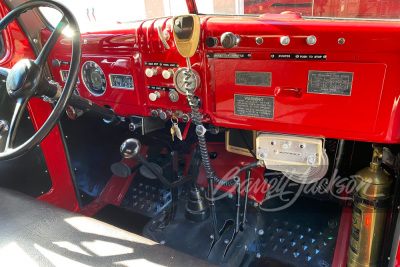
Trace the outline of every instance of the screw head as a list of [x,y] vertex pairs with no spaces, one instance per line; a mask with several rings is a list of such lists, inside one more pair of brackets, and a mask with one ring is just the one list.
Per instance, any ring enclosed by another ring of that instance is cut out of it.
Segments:
[[264,230],[263,229],[259,229],[258,232],[259,235],[263,235],[264,234]]
[[342,45],[343,44],[345,43],[345,39],[343,38],[339,38],[338,40],[338,44]]
[[224,241],[225,244],[228,244],[229,242],[228,238],[227,240],[226,238]]
[[210,235],[210,239],[214,239],[214,235]]
[[256,258],[261,258],[261,254],[260,253],[256,253]]

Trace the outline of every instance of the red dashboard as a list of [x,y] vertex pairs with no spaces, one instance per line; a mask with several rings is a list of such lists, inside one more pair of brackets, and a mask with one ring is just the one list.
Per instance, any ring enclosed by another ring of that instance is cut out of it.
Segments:
[[[333,138],[388,143],[400,142],[400,111],[398,104],[400,89],[400,24],[395,22],[359,21],[305,20],[289,14],[256,17],[202,16],[200,44],[191,64],[201,77],[200,88],[194,92],[202,99],[201,111],[208,115],[203,119],[218,126],[262,131],[288,133]],[[174,43],[172,31],[172,20],[165,18],[130,24],[130,29],[82,34],[82,64],[92,60],[103,70],[106,82],[105,92],[97,96],[89,92],[82,81],[82,72],[77,86],[80,95],[102,105],[108,105],[120,116],[138,115],[143,116],[157,115],[157,111],[190,113],[184,94],[172,102],[168,94],[175,88],[173,77],[163,77],[162,73],[171,69],[174,73],[180,67],[187,67],[186,59],[179,54]],[[67,70],[70,56],[70,38],[62,36],[48,59],[54,79],[62,84],[60,70]],[[111,87],[111,74],[132,76],[134,88],[126,89]],[[228,49],[221,46],[220,36],[231,31],[239,40],[238,45]],[[164,31],[169,49],[164,46],[159,37],[158,26]],[[147,69],[156,69],[157,75],[149,77],[145,74]],[[259,78],[260,73],[268,78],[266,83],[260,83]],[[43,43],[51,32],[42,30]],[[307,41],[309,36],[314,36],[314,44]],[[51,64],[56,59],[61,62],[60,66]],[[210,40],[218,40],[218,44],[208,44]]]

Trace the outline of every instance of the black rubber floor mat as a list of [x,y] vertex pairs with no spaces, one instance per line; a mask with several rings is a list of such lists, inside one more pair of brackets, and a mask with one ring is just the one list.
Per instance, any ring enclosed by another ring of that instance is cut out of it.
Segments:
[[171,190],[165,186],[157,179],[149,179],[144,177],[138,172],[134,178],[120,206],[132,211],[146,216],[152,217],[156,215],[165,207],[171,202],[172,198],[171,194]]
[[149,222],[151,218],[138,213],[134,213],[123,208],[112,205],[107,205],[94,215],[93,218],[108,223],[117,227],[136,234],[142,235],[143,229],[145,225]]
[[[255,261],[253,266],[318,266],[327,267],[332,265],[341,215],[341,208],[334,203],[323,201],[318,201],[307,198],[299,198],[292,206],[281,211],[273,212],[265,212],[263,218],[265,227],[262,230],[263,234],[259,238],[260,245],[259,252],[261,257]],[[263,206],[263,208],[273,208],[275,203],[271,202],[270,205]]]

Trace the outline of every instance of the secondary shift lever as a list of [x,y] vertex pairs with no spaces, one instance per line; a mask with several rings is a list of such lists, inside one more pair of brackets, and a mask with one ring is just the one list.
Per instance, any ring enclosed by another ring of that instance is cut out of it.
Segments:
[[192,176],[188,176],[174,182],[170,182],[169,180],[160,173],[156,171],[153,167],[140,153],[141,148],[141,144],[139,140],[132,138],[130,138],[123,142],[120,148],[121,155],[125,158],[129,159],[134,158],[135,158],[143,165],[156,177],[164,184],[172,188],[173,188],[177,187],[190,180],[194,178]]

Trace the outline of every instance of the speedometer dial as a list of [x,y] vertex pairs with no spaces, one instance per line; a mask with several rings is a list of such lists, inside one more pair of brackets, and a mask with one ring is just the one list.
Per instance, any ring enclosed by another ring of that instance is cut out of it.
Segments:
[[98,64],[92,61],[88,61],[83,64],[82,69],[82,78],[83,82],[88,90],[94,95],[99,96],[103,95],[106,89],[107,84],[106,83],[106,79],[104,74],[102,70]]

